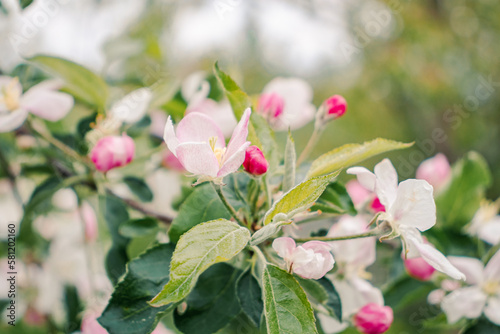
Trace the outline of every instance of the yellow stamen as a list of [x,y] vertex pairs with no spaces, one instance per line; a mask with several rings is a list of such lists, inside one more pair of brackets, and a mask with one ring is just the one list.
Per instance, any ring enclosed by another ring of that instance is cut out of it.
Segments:
[[500,282],[492,281],[488,281],[490,282],[486,282],[482,287],[484,292],[489,295],[493,295],[497,294],[500,289]]
[[209,144],[217,159],[219,163],[219,166],[222,166],[223,161],[225,152],[226,152],[226,148],[221,148],[217,147],[217,149],[215,146],[218,138],[216,137],[210,137],[209,140]]
[[13,111],[19,108],[19,101],[21,93],[17,88],[20,80],[16,77],[10,81],[8,85],[4,86],[1,92],[0,97],[0,102],[4,104],[8,111]]

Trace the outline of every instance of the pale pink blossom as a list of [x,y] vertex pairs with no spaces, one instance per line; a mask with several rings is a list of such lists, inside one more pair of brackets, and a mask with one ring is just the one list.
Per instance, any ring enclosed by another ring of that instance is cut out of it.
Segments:
[[429,264],[421,257],[403,259],[405,267],[410,276],[422,281],[426,281],[430,280],[432,276],[435,271],[434,267]]
[[259,100],[259,104],[257,111],[266,118],[273,129],[280,131],[293,130],[301,127],[313,120],[315,116],[316,109],[312,103],[313,91],[311,86],[306,82],[297,78],[275,78],[265,86]]
[[356,180],[349,180],[351,181],[347,182],[345,186],[348,193],[352,201],[356,208],[358,208],[365,204],[371,197],[372,192],[371,192],[364,187]]
[[128,164],[133,160],[135,152],[135,145],[133,139],[124,134],[121,136],[107,136],[100,139],[93,148],[90,154],[91,159],[96,167],[99,171],[106,172],[114,168],[124,166]]
[[170,151],[175,155],[186,170],[192,174],[202,176],[200,181],[211,180],[216,180],[220,182],[224,176],[234,172],[241,166],[245,158],[245,152],[250,143],[246,140],[248,133],[248,125],[251,112],[248,108],[244,113],[240,121],[235,129],[227,147],[221,130],[215,122],[209,117],[203,114],[195,112],[189,114],[182,119],[174,130],[173,124],[171,118],[168,119],[165,129],[164,139]]
[[482,313],[492,322],[497,325],[500,325],[500,251],[495,254],[484,267],[480,260],[472,258],[462,257],[450,257],[450,261],[457,267],[464,272],[468,286],[457,289],[442,299],[441,306],[447,317],[449,323],[454,323],[464,317],[470,319],[474,319],[480,317]]
[[473,217],[468,229],[468,231],[471,235],[478,236],[482,240],[490,244],[494,245],[500,242],[500,216],[498,213],[500,205],[500,201],[492,202],[486,202],[481,203],[480,207]]
[[298,246],[292,238],[285,237],[281,237],[274,240],[272,246],[279,256],[285,260],[287,269],[306,279],[318,279],[322,277],[333,268],[335,261],[330,251],[330,247],[327,243],[318,241],[310,241]]
[[79,208],[81,217],[83,221],[84,225],[84,230],[85,238],[88,242],[92,242],[96,240],[98,235],[98,223],[95,211],[92,207],[88,202],[84,201]]
[[142,119],[145,115],[153,96],[152,90],[147,87],[143,87],[132,91],[113,104],[111,108],[108,112],[108,116],[120,122],[125,123],[132,124],[137,122]]
[[393,321],[393,310],[388,306],[382,306],[378,304],[374,303],[369,303],[361,308],[359,312],[354,316],[353,321],[355,326],[361,333],[370,334],[378,334],[386,332],[390,327]]
[[163,155],[162,164],[166,168],[180,172],[186,172],[185,168],[183,166],[178,159],[171,151],[167,150],[166,149]]
[[0,132],[8,132],[14,130],[22,125],[30,113],[47,120],[54,122],[59,120],[66,116],[72,108],[74,104],[73,97],[68,94],[57,91],[63,86],[58,81],[45,81],[34,86],[23,93],[21,84],[19,82],[18,78],[13,78],[6,76],[0,76]]
[[151,112],[150,116],[151,120],[150,130],[150,134],[156,137],[161,138],[163,137],[165,125],[168,117],[166,113],[164,111],[160,110],[156,110],[152,112]]
[[253,145],[247,148],[245,155],[245,159],[243,163],[244,168],[248,173],[256,176],[265,174],[267,172],[269,165],[268,161],[265,159],[264,155],[260,149],[257,146]]
[[415,178],[425,180],[434,187],[435,190],[438,191],[442,189],[449,181],[451,177],[451,168],[449,163],[445,155],[441,153],[439,153],[433,157],[423,161],[417,169]]
[[435,269],[457,279],[463,279],[464,275],[447,260],[445,256],[431,245],[424,242],[420,232],[425,231],[436,224],[436,208],[433,196],[433,188],[427,181],[411,179],[398,183],[398,178],[396,170],[388,159],[385,159],[374,167],[374,173],[363,167],[353,167],[348,169],[347,173],[356,175],[360,183],[369,190],[375,192],[380,202],[385,208],[386,212],[381,213],[379,219],[387,222],[392,227],[392,233],[385,238],[401,237],[404,251],[407,258],[421,257]]

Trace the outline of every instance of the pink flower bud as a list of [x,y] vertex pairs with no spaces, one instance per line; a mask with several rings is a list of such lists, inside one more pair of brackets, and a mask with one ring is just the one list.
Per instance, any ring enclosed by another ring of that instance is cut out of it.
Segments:
[[338,95],[334,95],[324,101],[323,105],[326,111],[326,117],[327,119],[334,118],[334,119],[343,116],[346,111],[347,107],[347,103],[343,96]]
[[430,265],[421,257],[416,257],[418,258],[404,259],[404,265],[409,275],[417,279],[422,281],[426,281],[430,280],[432,275],[436,269]]
[[135,151],[135,145],[133,139],[125,134],[121,136],[108,136],[100,139],[93,148],[90,154],[92,160],[95,166],[99,171],[106,172],[114,168],[126,165],[133,160]]
[[384,212],[386,211],[384,206],[380,201],[378,197],[375,197],[371,203],[371,205],[370,206],[373,211],[378,212]]
[[260,96],[258,104],[258,112],[266,116],[270,119],[274,119],[278,117],[283,114],[284,106],[284,99],[279,95],[275,93],[265,93]]
[[451,176],[451,168],[449,163],[445,155],[440,153],[435,156],[422,162],[418,168],[416,172],[416,178],[426,180],[430,184],[437,190],[443,187],[447,183]]
[[245,155],[245,159],[243,163],[244,169],[249,173],[253,175],[261,175],[267,172],[269,165],[262,152],[257,146],[253,145],[246,149]]
[[354,324],[358,330],[362,333],[367,334],[378,334],[383,333],[387,331],[391,325],[393,321],[393,310],[388,306],[382,306],[375,303],[369,303],[361,308],[358,312],[354,317]]

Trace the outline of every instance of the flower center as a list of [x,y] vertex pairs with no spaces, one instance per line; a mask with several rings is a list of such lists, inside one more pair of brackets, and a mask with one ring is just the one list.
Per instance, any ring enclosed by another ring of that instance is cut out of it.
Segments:
[[13,111],[19,108],[19,102],[21,94],[18,88],[19,80],[16,76],[7,85],[3,87],[0,93],[0,103],[3,103],[8,111]]
[[482,287],[483,290],[486,294],[491,295],[497,294],[500,290],[500,282],[496,281],[487,281]]
[[219,166],[222,166],[224,159],[224,155],[226,151],[226,149],[225,147],[221,148],[219,147],[215,147],[218,137],[213,136],[215,137],[209,137],[209,144],[217,159],[219,163]]

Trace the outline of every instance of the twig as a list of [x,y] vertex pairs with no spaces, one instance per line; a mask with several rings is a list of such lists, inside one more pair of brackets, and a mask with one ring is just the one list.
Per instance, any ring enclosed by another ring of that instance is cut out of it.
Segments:
[[222,186],[220,185],[215,185],[212,181],[212,185],[217,193],[222,202],[226,208],[231,214],[238,223],[242,226],[246,226],[243,221],[239,218],[237,213],[233,206],[230,204],[223,193]]

